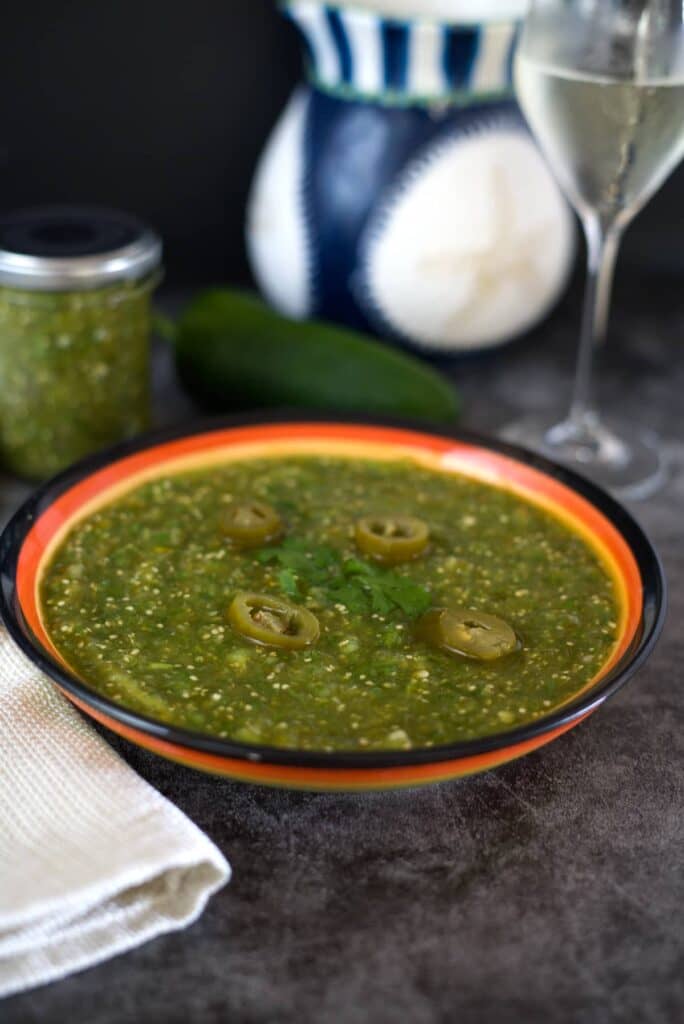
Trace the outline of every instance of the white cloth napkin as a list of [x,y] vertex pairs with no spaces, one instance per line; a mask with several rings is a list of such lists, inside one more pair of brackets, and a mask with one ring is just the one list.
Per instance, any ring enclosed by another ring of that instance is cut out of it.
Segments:
[[0,997],[47,982],[97,963],[163,933],[189,925],[200,915],[210,895],[227,883],[231,869],[221,853],[190,820],[132,771],[43,675],[33,667],[0,626]]

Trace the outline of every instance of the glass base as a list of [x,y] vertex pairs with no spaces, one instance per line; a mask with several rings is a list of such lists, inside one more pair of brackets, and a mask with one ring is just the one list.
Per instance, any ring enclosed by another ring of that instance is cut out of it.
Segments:
[[666,479],[666,468],[660,452],[658,438],[653,434],[623,422],[607,426],[593,413],[587,413],[581,418],[569,418],[560,422],[553,416],[529,416],[506,426],[501,433],[504,439],[534,450],[579,472],[604,488],[621,500],[639,500],[649,497],[662,487]]

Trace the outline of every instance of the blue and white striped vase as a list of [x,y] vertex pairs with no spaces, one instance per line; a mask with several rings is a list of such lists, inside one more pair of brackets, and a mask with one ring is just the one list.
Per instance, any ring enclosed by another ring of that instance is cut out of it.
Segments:
[[[357,6],[330,6],[311,0],[291,0],[282,9],[300,31],[307,57],[308,81],[295,90],[264,151],[254,179],[247,212],[247,246],[254,275],[265,296],[277,309],[295,318],[317,317],[350,325],[438,356],[485,349],[509,340],[527,330],[550,310],[567,280],[574,249],[574,230],[570,213],[526,128],[511,93],[511,57],[524,0],[449,0],[448,8],[463,20],[446,22],[424,13],[407,20]],[[475,7],[479,21],[466,20]]]

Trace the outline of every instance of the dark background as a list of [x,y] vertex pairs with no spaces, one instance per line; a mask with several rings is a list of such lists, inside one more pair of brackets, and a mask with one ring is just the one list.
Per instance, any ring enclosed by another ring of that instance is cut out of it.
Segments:
[[[166,240],[168,285],[247,280],[242,227],[245,198],[259,152],[300,72],[300,54],[294,31],[279,15],[272,0],[43,0],[3,6],[0,40],[0,206],[3,210],[51,202],[95,202],[131,210],[156,226]],[[684,272],[681,224],[684,213],[684,170],[680,168],[627,235],[621,265],[667,276]]]

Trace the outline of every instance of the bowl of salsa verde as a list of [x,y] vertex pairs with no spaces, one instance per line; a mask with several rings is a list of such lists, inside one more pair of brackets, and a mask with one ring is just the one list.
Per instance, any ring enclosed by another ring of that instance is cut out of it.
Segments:
[[538,748],[579,723],[632,675],[648,655],[663,624],[665,583],[656,552],[631,515],[598,488],[568,470],[508,444],[448,430],[434,433],[403,423],[313,418],[224,420],[145,436],[77,464],[40,488],[11,521],[0,540],[2,614],[8,630],[24,651],[80,709],[133,742],[181,763],[238,779],[299,788],[350,790],[416,785],[485,770]]

